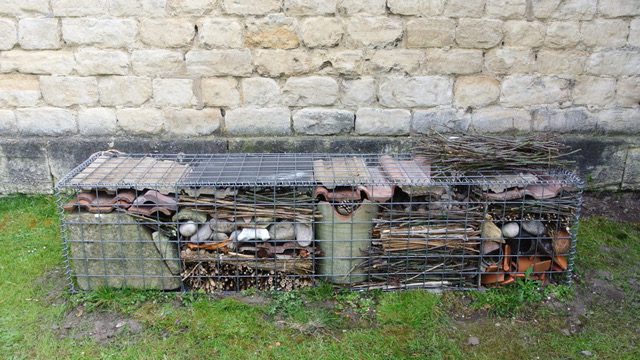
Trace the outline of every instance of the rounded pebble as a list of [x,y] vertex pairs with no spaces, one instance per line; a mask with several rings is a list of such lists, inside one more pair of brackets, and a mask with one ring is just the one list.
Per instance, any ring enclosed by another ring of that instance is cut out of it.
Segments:
[[505,238],[515,238],[518,234],[520,230],[520,228],[518,224],[514,222],[510,222],[505,224],[501,227],[502,233]]
[[179,229],[180,233],[183,237],[187,237],[187,238],[192,236],[197,232],[198,228],[198,227],[193,221],[189,221],[184,224],[180,225]]
[[542,235],[545,233],[546,229],[544,225],[541,221],[537,220],[533,220],[529,221],[522,222],[522,226],[523,230],[532,235]]

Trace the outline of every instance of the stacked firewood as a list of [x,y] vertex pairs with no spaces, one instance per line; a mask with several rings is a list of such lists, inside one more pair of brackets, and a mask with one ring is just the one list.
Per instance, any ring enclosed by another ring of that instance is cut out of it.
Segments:
[[313,282],[310,276],[292,275],[284,271],[268,270],[254,267],[247,263],[224,262],[214,261],[206,261],[204,262],[187,262],[182,275],[185,285],[194,290],[201,290],[208,293],[212,293],[222,291],[240,291],[253,288],[258,290],[267,291],[289,291],[300,288],[312,286]]

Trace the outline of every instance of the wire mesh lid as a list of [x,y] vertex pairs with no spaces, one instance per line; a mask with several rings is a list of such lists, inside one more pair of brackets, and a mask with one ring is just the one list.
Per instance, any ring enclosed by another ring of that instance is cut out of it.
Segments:
[[373,154],[324,154],[311,153],[267,154],[127,154],[111,151],[96,153],[69,173],[57,184],[57,188],[153,188],[170,192],[178,188],[210,186],[309,186],[322,185],[330,189],[341,186],[371,185],[388,187],[396,185],[415,188],[440,185],[473,184],[484,186],[498,183],[508,187],[521,185],[559,183],[563,185],[581,185],[579,178],[569,171],[552,172],[531,170],[532,175],[520,174],[514,175],[507,171],[474,172],[456,176],[444,173],[441,169],[431,166],[428,160],[422,157],[408,154],[385,155]]

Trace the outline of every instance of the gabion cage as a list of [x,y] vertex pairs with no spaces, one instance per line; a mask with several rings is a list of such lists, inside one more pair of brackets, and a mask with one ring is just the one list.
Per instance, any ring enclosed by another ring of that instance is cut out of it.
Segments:
[[56,188],[61,215],[70,288],[85,290],[106,286],[172,290],[237,291],[253,288],[264,290],[289,290],[325,282],[350,289],[469,288],[507,284],[521,278],[567,283],[571,278],[583,184],[572,172],[561,170],[477,171],[458,174],[443,171],[417,155],[275,154],[156,155],[97,152],[60,181]]

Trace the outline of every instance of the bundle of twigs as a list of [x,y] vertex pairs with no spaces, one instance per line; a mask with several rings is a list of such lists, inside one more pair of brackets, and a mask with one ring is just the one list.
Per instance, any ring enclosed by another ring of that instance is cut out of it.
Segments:
[[199,211],[211,214],[215,214],[216,218],[233,220],[239,217],[270,217],[276,219],[296,221],[308,223],[318,216],[314,213],[313,202],[313,198],[305,193],[295,192],[282,192],[264,191],[260,192],[246,191],[239,191],[236,196],[225,198],[219,198],[211,196],[201,196],[197,197],[181,196],[179,205],[192,207],[195,211]]
[[382,233],[380,242],[383,248],[387,252],[400,252],[405,255],[407,251],[422,250],[423,257],[427,248],[431,252],[439,250],[450,253],[454,250],[462,249],[470,253],[477,253],[479,242],[478,240],[479,232],[471,229],[458,229],[450,228],[452,229],[440,231],[428,229],[422,233],[418,233],[412,229],[403,234],[399,231],[392,233]]
[[569,147],[554,140],[553,136],[545,135],[538,135],[515,138],[507,138],[475,134],[458,133],[447,136],[437,133],[418,140],[416,154],[423,156],[430,160],[432,165],[440,166],[448,171],[458,171],[516,169],[547,168],[554,167],[567,167],[574,163],[566,158],[577,151],[569,151]]
[[182,274],[183,280],[188,287],[193,290],[203,290],[204,292],[211,293],[223,291],[239,291],[253,288],[264,291],[289,291],[299,288],[311,286],[313,283],[311,278],[307,276],[291,276],[278,271],[258,269],[240,264],[208,262],[185,263],[185,269]]
[[[385,282],[400,287],[420,281],[446,281],[450,284],[461,284],[472,285],[472,280],[478,267],[476,258],[451,257],[452,254],[438,256],[436,255],[425,256],[424,251],[408,251],[398,255],[390,254],[377,245],[369,248],[367,260],[360,265],[358,271],[369,274],[370,282]],[[461,255],[461,251],[453,251],[456,255]]]
[[527,199],[515,201],[501,202],[492,203],[489,205],[488,212],[494,220],[503,222],[520,220],[539,219],[553,222],[557,221],[564,225],[570,226],[578,210],[578,202],[576,198],[577,194],[573,193],[567,193],[562,196],[553,199],[541,200]]

